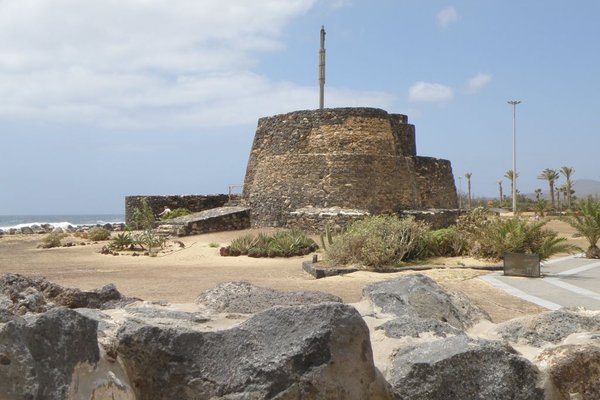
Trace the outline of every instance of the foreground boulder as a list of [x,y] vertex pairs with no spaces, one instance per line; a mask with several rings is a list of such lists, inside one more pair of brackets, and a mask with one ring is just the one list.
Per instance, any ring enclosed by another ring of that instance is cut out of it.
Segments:
[[[354,307],[341,303],[339,297],[317,292],[279,292],[242,282],[225,283],[201,293],[196,304],[135,302],[121,295],[112,284],[91,292],[69,289],[42,279],[9,274],[0,277],[0,399],[122,399],[209,399],[213,400],[272,399],[430,399],[533,399],[600,399],[600,311],[562,310],[517,319],[497,326],[488,322],[468,329],[488,316],[463,296],[446,291],[426,276],[412,275],[365,287],[365,299]],[[524,349],[529,361],[514,349]],[[474,335],[502,340],[491,341]]]
[[600,331],[600,313],[590,312],[574,309],[561,309],[559,310],[522,317],[507,321],[498,326],[497,332],[504,340],[515,343],[522,343],[538,347],[549,344],[559,344],[571,334],[585,332],[596,332]]
[[545,368],[547,379],[547,391],[552,394],[552,398],[558,400],[595,400],[600,399],[600,347],[593,345],[587,344],[585,345],[565,345],[547,349],[538,355],[536,361]]
[[291,292],[282,292],[267,288],[258,287],[248,282],[242,281],[237,282],[229,282],[223,283],[214,288],[203,291],[196,300],[196,303],[203,305],[212,311],[249,314],[259,312],[275,306],[285,306],[315,304],[326,302],[342,302],[341,298],[331,294],[313,291]]
[[82,364],[95,364],[99,359],[99,351],[97,341],[97,323],[71,310],[63,308],[56,308],[42,314],[32,315],[25,319],[8,313],[5,310],[0,318],[0,399],[21,399],[60,400],[70,398],[69,394],[75,369]]
[[42,277],[29,277],[11,273],[0,276],[0,306],[22,316],[26,312],[41,313],[58,306],[62,306],[70,308],[96,308],[101,309],[116,308],[140,299],[124,297],[112,283],[94,291],[84,291],[74,288],[65,288]]
[[172,329],[132,321],[126,322],[118,332],[118,353],[135,388],[137,399],[348,399],[391,399],[386,385],[374,367],[368,329],[360,315],[353,307],[338,303],[323,303],[315,305],[284,307],[275,307],[255,315],[235,328],[218,331],[206,332],[187,329]]
[[465,399],[476,400],[529,400],[544,399],[544,391],[536,386],[540,375],[535,365],[523,358],[511,347],[498,342],[479,339],[471,339],[465,336],[456,336],[418,345],[402,348],[394,357],[388,381],[393,387],[398,399],[425,400],[461,400]]
[[381,326],[389,337],[413,336],[417,337],[426,332],[432,332],[436,335],[444,337],[449,334],[458,334],[482,320],[489,320],[489,316],[483,310],[476,306],[465,296],[461,294],[449,292],[427,276],[417,274],[372,284],[363,289],[363,296],[372,303],[377,312],[391,315],[397,318]]

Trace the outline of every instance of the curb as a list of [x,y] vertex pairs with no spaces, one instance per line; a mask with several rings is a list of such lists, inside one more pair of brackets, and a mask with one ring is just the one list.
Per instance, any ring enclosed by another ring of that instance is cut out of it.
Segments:
[[[321,267],[311,261],[304,261],[302,264],[302,269],[317,279],[333,276],[343,275],[354,272],[360,271],[361,269],[354,267]],[[385,268],[374,270],[366,270],[371,272],[388,273],[407,271],[420,271],[436,269],[449,269],[445,266],[441,266],[430,265],[426,266],[412,266],[393,268]],[[502,271],[504,266],[485,266],[461,266],[456,269],[470,269],[490,271]]]

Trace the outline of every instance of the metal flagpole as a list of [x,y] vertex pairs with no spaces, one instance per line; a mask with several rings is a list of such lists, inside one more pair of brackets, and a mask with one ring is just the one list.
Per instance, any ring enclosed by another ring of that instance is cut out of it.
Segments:
[[325,75],[325,30],[323,25],[320,32],[320,36],[319,67],[319,72],[320,94],[320,99],[319,108],[322,109],[324,108],[324,97]]
[[516,215],[517,208],[516,195],[517,188],[516,187],[517,176],[516,163],[516,106],[522,102],[520,101],[512,100],[507,103],[513,106],[513,164],[513,177],[512,194],[513,200],[512,205],[513,215]]

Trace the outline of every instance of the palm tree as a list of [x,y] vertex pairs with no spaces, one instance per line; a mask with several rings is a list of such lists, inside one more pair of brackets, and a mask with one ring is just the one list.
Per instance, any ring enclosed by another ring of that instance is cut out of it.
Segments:
[[504,177],[510,180],[511,184],[511,196],[512,196],[514,185],[515,187],[515,181],[517,177],[518,179],[519,174],[517,173],[515,174],[512,169],[510,170],[509,170],[505,173]]
[[503,198],[503,189],[502,185],[503,181],[502,180],[498,180],[497,182],[499,186],[499,191],[500,207],[502,206]]
[[538,188],[534,190],[536,197],[536,201],[540,202],[540,197],[542,193],[542,189]]
[[565,185],[566,187],[567,201],[567,205],[568,209],[571,209],[572,204],[571,199],[572,201],[572,184],[571,177],[572,175],[575,171],[573,167],[570,167],[564,166],[560,169],[560,173],[565,177],[566,181]]
[[468,172],[464,174],[467,179],[468,193],[468,208],[471,209],[471,179],[472,173]]
[[548,201],[545,199],[538,199],[534,205],[534,211],[536,215],[539,215],[539,217],[544,217],[546,212],[548,211]]
[[600,240],[600,202],[590,197],[579,202],[580,215],[577,213],[567,221],[568,223],[580,233],[584,237],[588,240],[589,246],[585,253],[587,258],[600,258],[600,250],[597,245],[598,240]]
[[567,238],[559,237],[557,233],[544,228],[547,221],[541,221],[529,222],[523,219],[515,218],[500,218],[492,221],[482,230],[482,234],[486,243],[490,248],[492,258],[502,258],[506,252],[513,252],[531,254],[537,254],[542,261],[547,259],[553,255],[559,253],[567,252],[571,253],[581,249],[567,242]]
[[545,180],[547,180],[549,185],[551,199],[552,207],[556,209],[555,202],[555,194],[554,185],[556,181],[560,177],[557,171],[546,167],[538,177],[538,179]]

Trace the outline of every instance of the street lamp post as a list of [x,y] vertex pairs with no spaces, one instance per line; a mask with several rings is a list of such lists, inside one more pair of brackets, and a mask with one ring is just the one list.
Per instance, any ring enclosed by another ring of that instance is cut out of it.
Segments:
[[462,209],[462,177],[460,176],[458,177],[459,181],[459,194],[458,198],[459,202],[459,209]]
[[513,106],[513,147],[512,151],[513,155],[513,164],[512,168],[513,172],[512,199],[512,205],[513,215],[516,215],[517,206],[516,205],[516,181],[517,177],[516,162],[516,106],[522,102],[520,101],[512,100],[507,103]]

